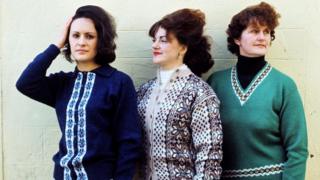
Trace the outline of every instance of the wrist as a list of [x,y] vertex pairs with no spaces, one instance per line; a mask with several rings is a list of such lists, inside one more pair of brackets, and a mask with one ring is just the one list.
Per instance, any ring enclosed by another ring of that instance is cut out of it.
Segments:
[[54,45],[58,47],[60,49],[64,47],[65,43],[57,42],[59,43],[54,43]]

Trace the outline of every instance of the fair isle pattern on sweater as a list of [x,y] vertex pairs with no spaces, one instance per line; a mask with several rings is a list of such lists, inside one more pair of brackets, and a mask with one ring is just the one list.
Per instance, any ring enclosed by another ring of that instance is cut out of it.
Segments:
[[77,147],[78,151],[77,155],[73,158],[74,154],[74,144],[73,140],[75,136],[74,134],[75,116],[75,107],[79,98],[81,86],[81,83],[83,78],[83,74],[79,72],[74,87],[71,97],[69,101],[67,110],[66,135],[66,141],[67,153],[61,160],[61,166],[64,167],[64,180],[71,180],[71,171],[68,165],[69,162],[73,157],[72,164],[77,175],[77,180],[88,180],[87,174],[82,164],[82,160],[87,150],[86,133],[86,106],[91,94],[93,87],[95,78],[95,74],[90,72],[87,74],[87,78],[84,87],[84,91],[77,109],[78,111],[77,142]]
[[243,169],[237,170],[224,170],[223,173],[222,177],[227,178],[232,178],[249,177],[266,176],[275,174],[279,174],[283,171],[284,167],[284,163],[280,163],[278,164],[270,165],[254,168]]
[[73,148],[74,140],[74,127],[75,121],[74,114],[76,103],[78,100],[80,94],[81,84],[83,77],[82,73],[79,73],[74,84],[74,85],[71,97],[68,103],[66,113],[66,120],[65,135],[65,139],[67,151],[67,153],[62,159],[61,157],[60,163],[61,167],[64,167],[64,180],[72,180],[71,175],[71,171],[69,167],[68,166],[68,162],[71,160],[74,155],[74,146]]
[[[162,158],[167,156],[167,153],[174,155],[178,155],[181,151],[179,151],[175,142],[174,146],[166,139],[172,137],[173,134],[169,134],[170,131],[178,131],[169,123],[170,115],[169,114],[172,109],[178,110],[173,114],[177,115],[181,113],[181,109],[174,107],[176,101],[177,102],[179,97],[177,96],[181,91],[184,87],[184,84],[179,82],[185,82],[190,77],[182,77],[177,80],[169,91],[163,102],[161,102],[160,108],[156,116],[154,124],[153,137],[153,150],[152,148],[154,159],[154,165],[155,169],[160,169],[160,171],[157,171],[157,177],[160,179],[172,179],[169,174],[170,169],[172,170],[176,169],[176,172],[180,171],[181,172],[185,172],[190,175],[192,171],[187,167],[183,166],[180,170],[170,164],[166,162],[168,158]],[[181,148],[182,152],[186,153],[188,148],[184,148],[182,144],[182,146],[177,146]],[[175,132],[179,139],[181,135],[181,130],[186,127],[181,127],[180,132]],[[168,147],[173,151],[166,151],[163,147]],[[180,120],[184,121],[187,119],[183,118]],[[164,169],[168,169],[169,171],[165,171]],[[185,135],[188,133],[184,131]],[[172,176],[175,177],[176,175]],[[178,177],[181,175],[177,176]]]
[[[178,76],[170,80],[170,87],[160,102],[158,111],[155,118],[153,133],[153,142],[152,155],[154,159],[154,169],[158,179],[170,180],[183,179],[219,179],[221,171],[220,163],[222,159],[222,131],[219,112],[219,101],[215,94],[209,86],[198,77],[191,73],[184,76]],[[147,136],[146,121],[146,109],[150,104],[150,97],[153,90],[156,86],[157,81],[154,78],[139,88],[138,93],[138,111],[144,127],[144,150],[145,156],[143,172],[144,178],[148,173],[149,169],[147,161],[150,148],[150,143]]]
[[[142,85],[139,89],[137,94],[138,108],[138,113],[141,121],[142,120],[143,120],[142,123],[145,128],[146,126],[146,124],[144,120],[146,119],[146,112],[147,106],[149,103],[150,99],[144,97],[150,97],[152,92],[152,89],[155,88],[156,83],[156,78],[150,80],[146,83]],[[150,161],[149,156],[142,156],[141,158],[143,165],[144,166],[141,166],[138,173],[143,177],[146,178],[147,174],[146,172],[150,172],[152,170],[147,166],[146,162]],[[150,152],[151,144],[147,137],[148,137],[148,134],[146,130],[144,128],[143,133],[143,137],[142,142],[144,146],[143,151],[144,155],[146,155]]]
[[266,65],[260,72],[257,76],[249,85],[245,90],[242,89],[237,76],[237,71],[235,66],[233,67],[232,68],[231,73],[231,77],[232,87],[234,91],[240,102],[241,106],[245,104],[248,100],[255,90],[259,85],[268,75],[272,69],[271,65],[270,64],[266,64]]
[[87,76],[87,80],[85,86],[84,92],[78,108],[78,120],[79,118],[78,127],[78,145],[77,143],[78,148],[78,152],[77,156],[73,159],[72,163],[75,169],[75,171],[77,175],[77,179],[80,180],[84,180],[88,179],[87,175],[82,163],[82,160],[87,150],[86,135],[86,106],[89,99],[92,91],[95,78],[95,74],[90,72],[89,72]]
[[[88,179],[101,180],[112,179],[132,179],[136,163],[140,156],[141,136],[141,128],[138,118],[138,114],[136,106],[136,94],[132,80],[128,75],[116,69],[109,65],[102,65],[87,72],[82,72],[77,67],[71,72],[66,72],[62,71],[48,74],[47,70],[51,65],[54,60],[60,53],[60,49],[52,43],[47,49],[37,55],[34,59],[23,72],[16,83],[16,88],[23,94],[32,99],[49,106],[55,109],[60,130],[62,135],[59,142],[58,150],[53,157],[54,165],[53,178],[61,180],[66,179],[84,179],[77,174],[75,168],[83,164]],[[85,89],[85,83],[89,89],[93,86],[93,90]],[[69,174],[64,172],[69,170]]]

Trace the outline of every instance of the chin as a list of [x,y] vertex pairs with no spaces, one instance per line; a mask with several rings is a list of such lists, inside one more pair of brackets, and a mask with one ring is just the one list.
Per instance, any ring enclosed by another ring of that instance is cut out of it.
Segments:
[[155,59],[152,60],[154,64],[160,64],[161,62],[161,60]]
[[82,61],[80,62],[85,61],[86,61],[86,58],[80,57],[76,57],[74,58],[78,61]]
[[260,51],[262,50],[258,51],[257,51],[253,54],[255,54],[255,56],[259,57],[262,56],[266,56],[264,55],[268,52],[264,50]]
[[76,59],[79,61],[83,61],[81,62],[87,61],[89,61],[94,58],[90,56],[76,56]]
[[78,58],[77,61],[80,62],[87,62],[90,61],[86,58]]

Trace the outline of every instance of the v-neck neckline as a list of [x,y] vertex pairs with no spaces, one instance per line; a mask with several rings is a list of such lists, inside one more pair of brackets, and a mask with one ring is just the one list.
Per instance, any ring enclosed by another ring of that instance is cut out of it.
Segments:
[[255,76],[248,86],[244,89],[242,87],[238,78],[238,76],[236,66],[232,67],[231,72],[231,84],[234,92],[240,102],[241,106],[242,106],[248,101],[250,97],[261,83],[268,75],[272,69],[271,65],[268,62]]

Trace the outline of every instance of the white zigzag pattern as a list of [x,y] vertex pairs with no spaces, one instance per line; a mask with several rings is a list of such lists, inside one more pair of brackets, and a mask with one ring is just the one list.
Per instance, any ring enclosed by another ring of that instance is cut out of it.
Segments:
[[[235,66],[232,68],[231,73],[231,81],[234,92],[238,98],[240,102],[241,106],[243,106],[249,99],[255,90],[268,75],[271,72],[272,68],[270,65],[271,64],[267,64],[257,77],[254,79],[253,84],[251,87],[248,87],[248,90],[252,88],[251,92],[244,92],[240,87],[238,80],[234,80],[237,78],[237,71]],[[260,80],[258,79],[261,78]],[[245,96],[246,94],[246,98]]]
[[[243,169],[237,170],[224,170],[223,175],[223,177],[231,177],[229,178],[238,177],[250,177],[261,176],[265,176],[269,175],[278,174],[282,172],[283,171],[284,163],[279,163],[281,164],[268,165],[260,167],[254,168]],[[278,168],[277,170],[273,170],[273,168]],[[267,172],[260,172],[262,171],[269,171]]]

